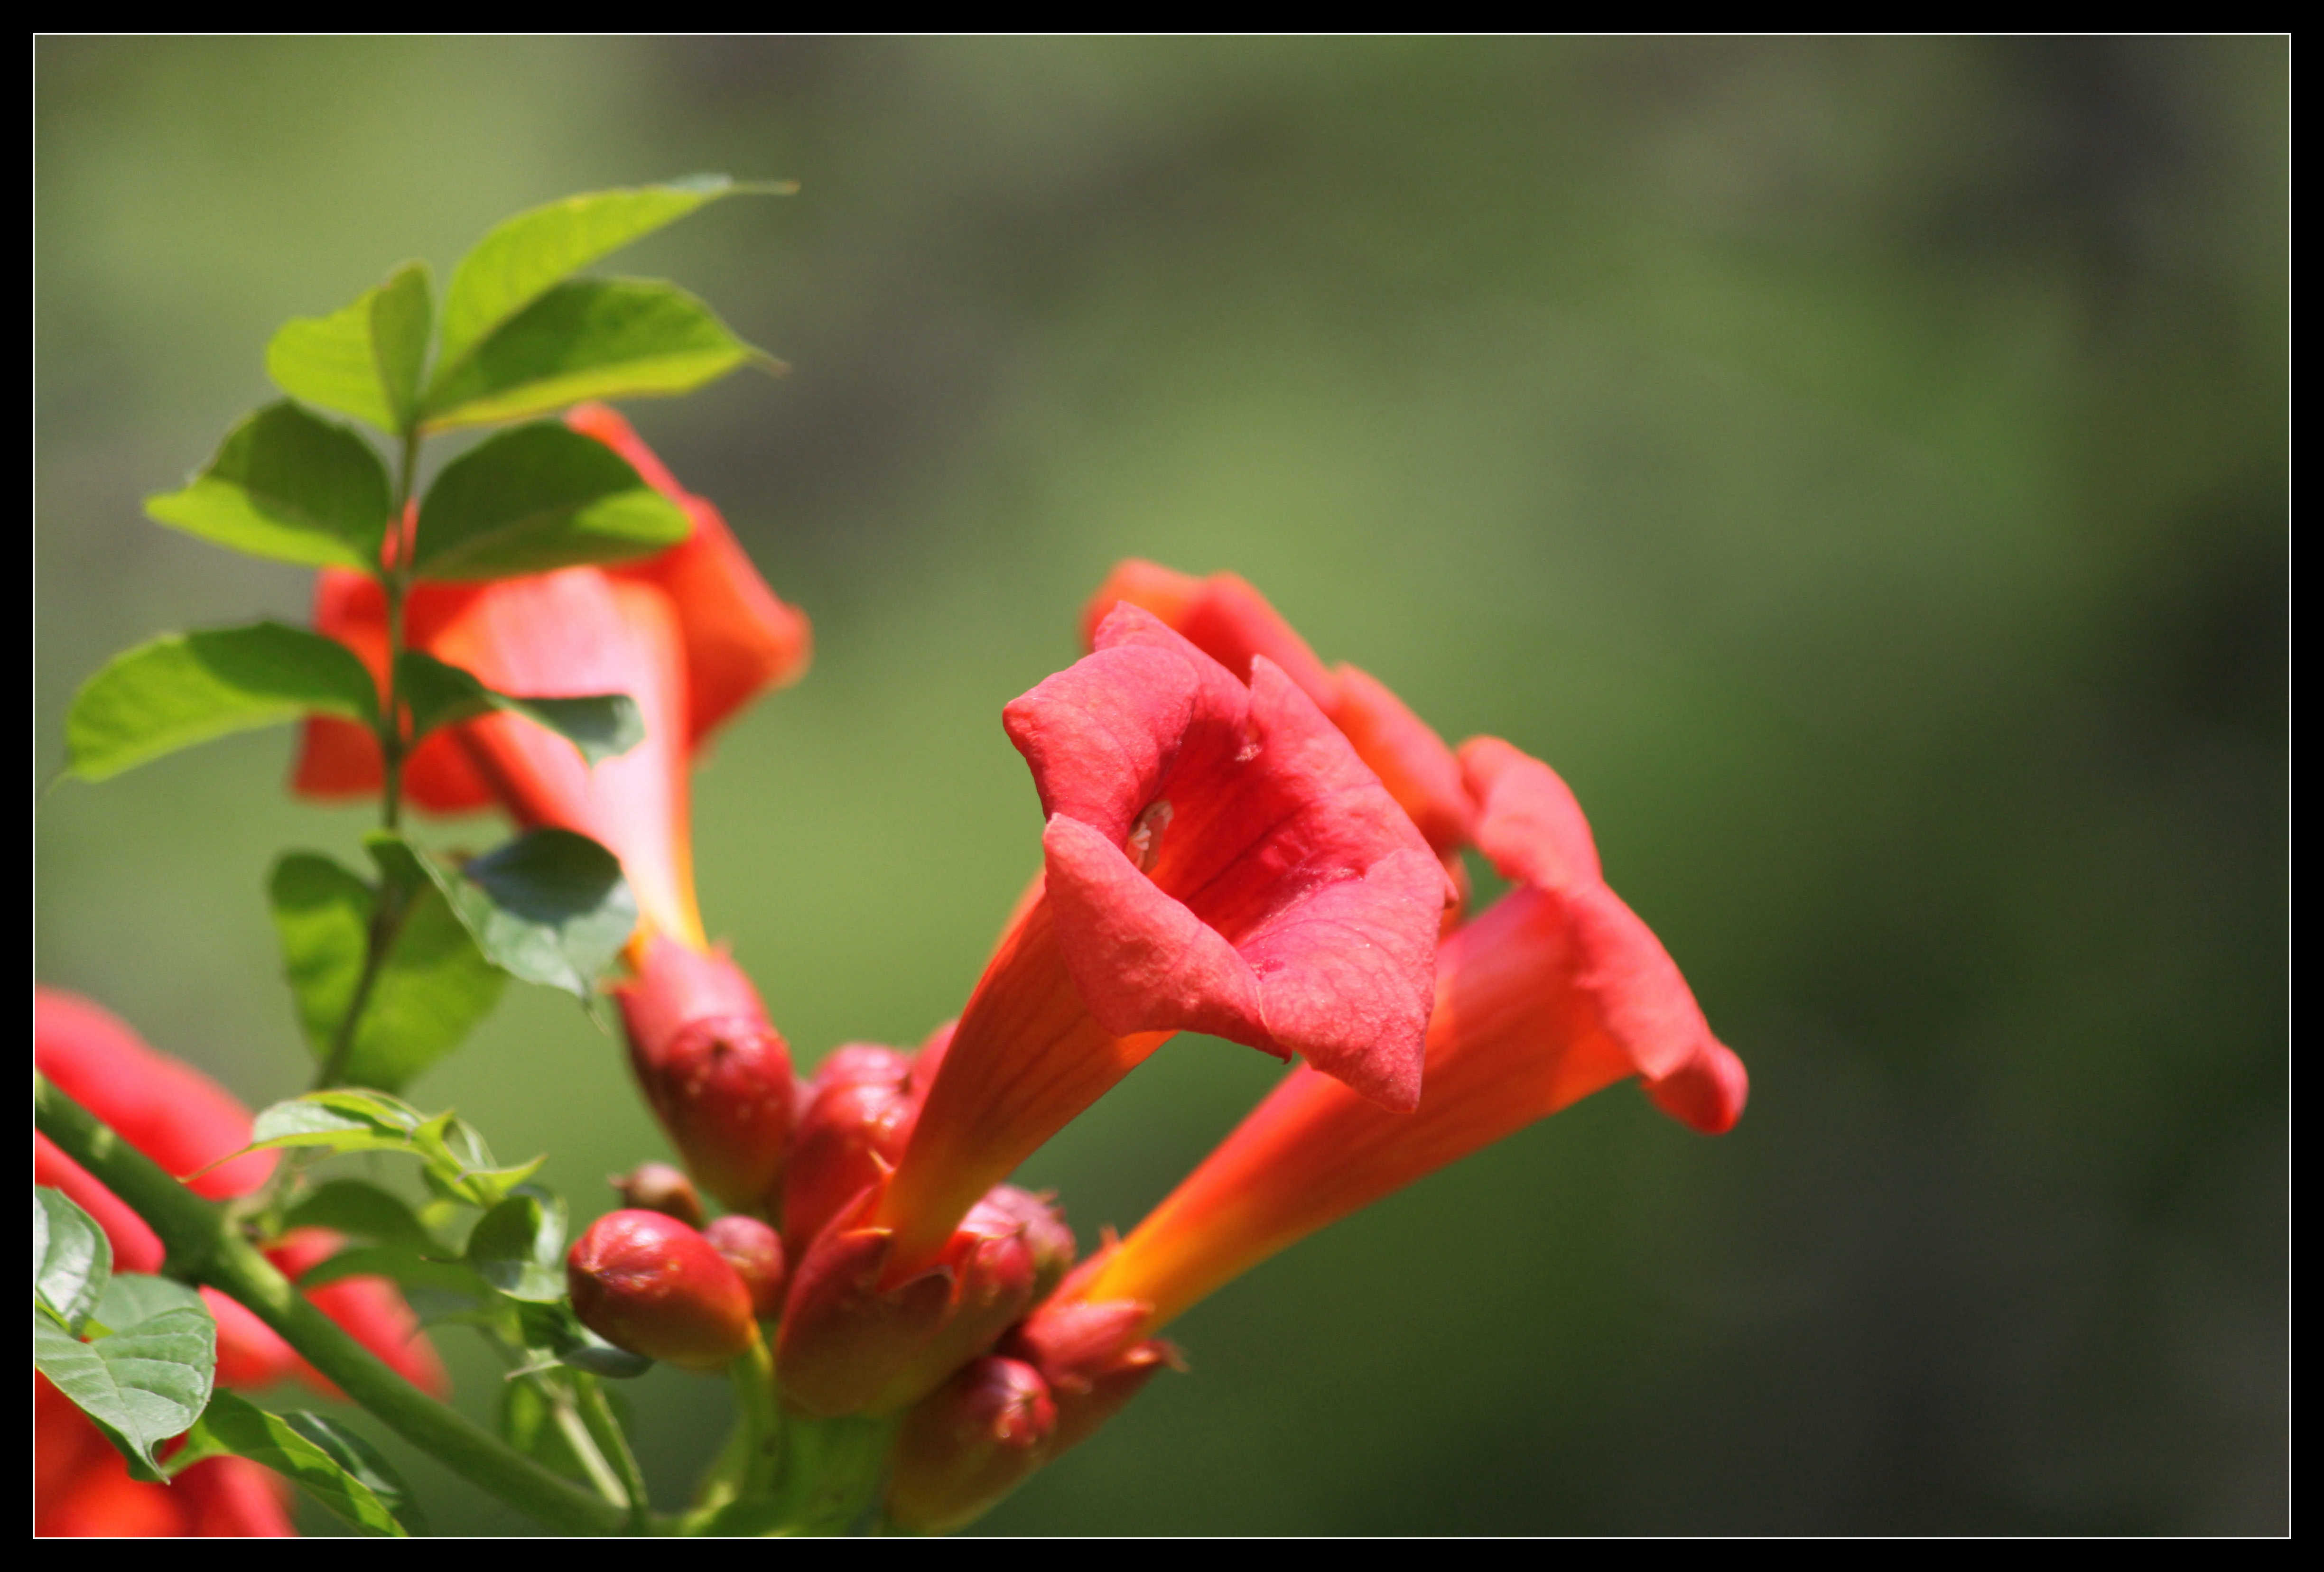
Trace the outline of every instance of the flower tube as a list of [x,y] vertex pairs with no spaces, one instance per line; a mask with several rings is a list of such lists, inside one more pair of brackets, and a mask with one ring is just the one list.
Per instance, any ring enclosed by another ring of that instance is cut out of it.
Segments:
[[1722,1133],[1738,1118],[1748,1088],[1741,1062],[1713,1036],[1677,968],[1648,927],[1604,884],[1587,824],[1569,791],[1548,768],[1495,739],[1475,739],[1460,751],[1481,850],[1517,887],[1440,946],[1422,1100],[1411,1115],[1389,1115],[1305,1069],[1295,1071],[1128,1237],[1085,1264],[1032,1322],[1036,1344],[1055,1326],[1111,1308],[1120,1317],[1111,1336],[1120,1347],[1135,1345],[1221,1285],[1303,1236],[1616,1081],[1637,1075],[1665,1109],[1703,1133]]
[[[761,690],[796,679],[809,657],[807,621],[770,592],[713,506],[682,490],[614,411],[585,405],[567,416],[568,425],[605,443],[690,515],[695,529],[685,542],[642,562],[609,568],[578,567],[479,584],[419,584],[406,602],[406,634],[413,646],[470,672],[494,690],[535,698],[622,692],[639,705],[645,739],[622,755],[590,766],[569,742],[513,714],[490,714],[423,739],[406,765],[410,798],[429,811],[458,812],[499,804],[523,827],[554,826],[590,835],[616,854],[641,912],[628,953],[635,977],[618,991],[638,1075],[658,1115],[700,1181],[731,1208],[778,1209],[784,1147],[794,1109],[788,1051],[746,977],[707,938],[696,899],[690,834],[690,767],[714,731]],[[381,770],[375,741],[345,722],[310,721],[294,785],[308,795],[336,796],[378,788]],[[327,569],[318,588],[318,623],[384,676],[387,645],[383,592],[364,575]]]
[[1123,606],[1101,623],[1093,653],[1008,705],[1003,722],[1033,773],[1046,817],[1043,890],[1022,908],[964,1008],[895,1173],[881,1191],[866,1226],[894,1236],[885,1280],[892,1285],[932,1263],[976,1199],[1178,1030],[1205,1031],[1285,1058],[1300,1053],[1322,1073],[1389,1108],[1416,1103],[1434,941],[1447,890],[1441,868],[1410,823],[1300,687],[1264,657],[1252,662],[1248,685],[1148,612]]

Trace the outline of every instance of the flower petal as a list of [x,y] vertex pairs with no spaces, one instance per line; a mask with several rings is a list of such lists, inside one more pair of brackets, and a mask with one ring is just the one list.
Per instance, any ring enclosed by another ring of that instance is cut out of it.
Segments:
[[1480,737],[1465,741],[1458,755],[1469,794],[1477,805],[1475,837],[1478,847],[1505,878],[1550,889],[1601,884],[1600,860],[1586,818],[1570,788],[1549,767],[1498,738]]
[[684,490],[619,414],[603,404],[584,404],[567,412],[567,425],[613,447],[650,484],[687,510],[695,527],[687,541],[650,558],[611,570],[614,576],[655,586],[683,611],[680,621],[686,658],[689,749],[698,749],[707,735],[764,689],[795,682],[805,672],[811,655],[811,629],[804,613],[776,597],[712,503]]

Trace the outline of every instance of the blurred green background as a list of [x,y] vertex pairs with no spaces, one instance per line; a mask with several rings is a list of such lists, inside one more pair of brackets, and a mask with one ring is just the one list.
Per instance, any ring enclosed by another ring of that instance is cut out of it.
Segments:
[[[816,668],[733,727],[698,785],[702,895],[807,1064],[844,1039],[912,1042],[958,1007],[1037,852],[1038,812],[999,706],[1072,657],[1080,602],[1122,555],[1252,578],[1323,652],[1376,672],[1450,738],[1489,731],[1553,761],[1591,814],[1610,880],[1661,933],[1755,1083],[1741,1127],[1703,1141],[1618,1089],[1349,1221],[1234,1284],[1177,1325],[1193,1373],[1167,1379],[986,1521],[1008,1532],[2280,1531],[2288,1528],[2288,44],[2285,41],[43,41],[35,43],[35,777],[59,766],[63,704],[105,656],[161,628],[305,611],[305,575],[217,553],[140,518],[267,389],[262,347],[281,319],[334,309],[413,254],[444,271],[494,220],[563,193],[706,170],[800,180],[797,198],[724,204],[616,260],[619,271],[677,278],[795,369],[629,411],[683,481],[720,502],[774,586],[816,619]],[[286,801],[287,733],[238,739],[41,801],[35,818],[35,976],[92,995],[259,1103],[306,1076],[260,887],[276,849],[354,850],[365,817]],[[665,1149],[611,1044],[556,996],[513,991],[487,1028],[415,1092],[475,1117],[505,1156],[542,1151],[583,1218],[611,1206],[599,1176]],[[1133,1223],[1272,1080],[1258,1054],[1182,1040],[1028,1164],[1081,1229]],[[724,1429],[721,1384],[659,1371],[633,1389],[659,1491],[675,1502]],[[440,1528],[525,1526],[438,1468],[414,1473]],[[473,1412],[490,1411],[493,1369],[456,1328],[442,1336]]]

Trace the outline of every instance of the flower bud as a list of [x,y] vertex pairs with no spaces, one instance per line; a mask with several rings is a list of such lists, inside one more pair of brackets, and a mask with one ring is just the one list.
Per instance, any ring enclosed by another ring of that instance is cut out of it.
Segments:
[[693,1181],[686,1173],[672,1165],[656,1162],[642,1163],[626,1175],[611,1176],[609,1181],[628,1209],[654,1211],[678,1219],[698,1230],[704,1227],[706,1213]]
[[772,1319],[780,1313],[786,1280],[786,1258],[781,1239],[772,1227],[757,1218],[735,1214],[718,1218],[705,1229],[702,1235],[735,1270],[750,1292],[754,1317],[762,1319]]
[[903,1420],[893,1456],[888,1497],[889,1515],[898,1526],[914,1532],[944,1533],[964,1527],[1001,1499],[1046,1460],[1058,1416],[1046,1383],[1032,1366],[1014,1359],[989,1356],[974,1360],[912,1409]]
[[[778,1352],[779,1378],[793,1402],[821,1417],[894,1412],[918,1401],[965,1363],[986,1352],[1034,1302],[1037,1283],[1062,1227],[1037,1198],[1002,1187],[973,1209],[931,1267],[891,1284],[886,1281],[894,1243],[889,1231],[860,1226],[876,1200],[877,1190],[867,1190],[815,1241],[798,1268],[786,1304]],[[1037,1247],[1028,1217],[1039,1214],[1042,1243]]]
[[655,933],[646,945],[639,977],[618,992],[636,1072],[652,1107],[693,1173],[721,1202],[736,1210],[755,1211],[778,1207],[795,1095],[786,1042],[769,1022],[749,979],[724,955],[699,951]]
[[713,1372],[743,1353],[756,1335],[751,1292],[742,1276],[707,1239],[683,1222],[656,1212],[631,1209],[599,1218],[567,1253],[567,1279],[575,1310],[586,1326],[622,1348],[689,1369]]
[[865,1043],[842,1045],[825,1059],[804,1094],[784,1191],[783,1231],[794,1253],[803,1256],[829,1222],[860,1194],[883,1178],[901,1154],[913,1111],[910,1057],[894,1050]]
[[[1062,1225],[1038,1198],[1012,1187],[1001,1186],[973,1208],[947,1246],[942,1261],[953,1277],[953,1296],[945,1316],[927,1339],[883,1383],[865,1408],[873,1414],[891,1412],[914,1403],[970,1361],[987,1352],[1037,1301],[1046,1252],[1053,1252]],[[1042,1226],[1042,1241],[1037,1247],[1032,1223],[1037,1217]],[[1065,1248],[1069,1257],[1072,1239],[1067,1234]]]
[[1149,1307],[1139,1301],[1072,1301],[1046,1305],[1014,1330],[1001,1352],[1035,1366],[1048,1385],[1059,1415],[1047,1456],[1054,1457],[1088,1437],[1136,1395],[1165,1366],[1184,1368],[1176,1347],[1161,1338],[1139,1338],[1135,1333],[1149,1316]]

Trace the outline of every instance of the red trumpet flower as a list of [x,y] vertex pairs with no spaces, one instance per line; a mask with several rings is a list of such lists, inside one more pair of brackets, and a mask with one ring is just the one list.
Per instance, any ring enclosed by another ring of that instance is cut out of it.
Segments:
[[932,1263],[976,1199],[1178,1030],[1206,1031],[1287,1059],[1295,1053],[1384,1107],[1409,1108],[1417,1101],[1434,940],[1447,892],[1443,871],[1412,823],[1300,687],[1264,657],[1250,663],[1248,685],[1152,615],[1124,606],[1099,626],[1095,652],[1008,705],[1004,724],[1031,768],[1046,814],[1044,887],[1021,908],[964,1009],[899,1163],[868,1221],[896,1235],[887,1281],[897,1283]]
[[[470,672],[496,691],[536,698],[623,692],[640,706],[646,737],[631,750],[591,767],[567,740],[510,713],[487,715],[423,740],[406,765],[410,799],[429,811],[457,812],[500,804],[521,825],[567,828],[591,836],[616,853],[642,914],[629,955],[640,976],[621,992],[638,1075],[675,1143],[712,1191],[739,1209],[776,1206],[792,1095],[787,1047],[742,972],[710,945],[696,904],[688,812],[690,763],[713,731],[761,690],[796,679],[809,657],[807,621],[771,594],[711,503],[683,491],[615,412],[594,404],[572,410],[567,424],[604,442],[692,517],[689,539],[642,562],[604,569],[582,567],[478,584],[420,584],[405,603],[405,633],[412,646]],[[382,768],[374,739],[347,722],[310,721],[294,786],[325,797],[377,789]],[[376,582],[350,571],[325,570],[318,590],[318,627],[350,646],[383,676],[387,649],[383,596]]]
[[[254,1154],[213,1169],[206,1166],[248,1144],[253,1117],[236,1099],[200,1072],[147,1046],[124,1023],[87,1000],[62,991],[35,987],[35,1067],[147,1156],[176,1174],[197,1173],[189,1187],[216,1200],[245,1194],[265,1181],[275,1154]],[[35,1531],[42,1534],[258,1534],[290,1532],[279,1481],[255,1464],[224,1458],[198,1464],[169,1487],[131,1480],[115,1451],[71,1403],[37,1379]],[[312,1291],[312,1301],[362,1344],[410,1381],[440,1397],[449,1390],[443,1367],[396,1289],[381,1278],[347,1278]],[[42,1135],[34,1133],[34,1181],[65,1192],[106,1229],[116,1272],[153,1273],[163,1264],[161,1242],[133,1210]],[[225,1386],[258,1387],[297,1375],[328,1395],[335,1390],[244,1306],[206,1287],[202,1295],[217,1323],[217,1383]],[[265,1253],[292,1280],[337,1249],[337,1236],[311,1228],[283,1236]]]
[[[1589,826],[1570,791],[1549,768],[1496,738],[1473,739],[1455,757],[1385,688],[1350,666],[1327,675],[1281,619],[1239,578],[1196,579],[1135,562],[1118,569],[1093,609],[1134,600],[1160,612],[1220,659],[1280,658],[1320,685],[1319,700],[1446,854],[1471,843],[1517,887],[1483,915],[1451,929],[1438,950],[1420,1104],[1410,1113],[1388,1112],[1306,1067],[1296,1071],[1128,1237],[1084,1263],[1003,1348],[1041,1372],[1061,1413],[1054,1455],[1120,1403],[1074,1403],[1074,1391],[1135,1390],[1167,1354],[1151,1334],[1223,1283],[1296,1239],[1615,1081],[1636,1075],[1664,1110],[1706,1134],[1731,1128],[1745,1103],[1748,1081],[1739,1060],[1712,1035],[1682,975],[1650,930],[1605,884]],[[1461,786],[1456,804],[1443,786],[1449,772]]]

